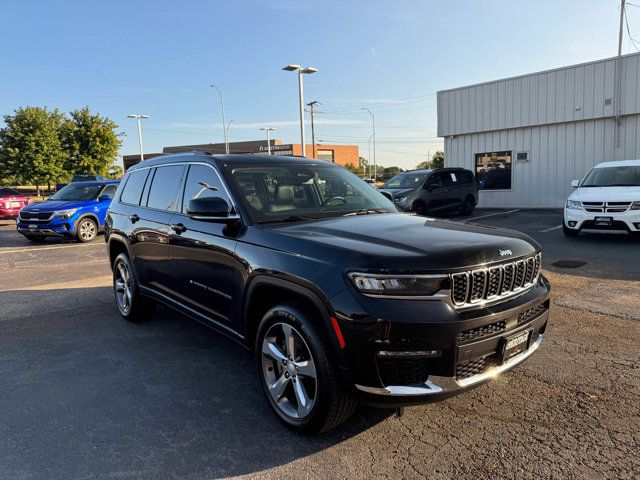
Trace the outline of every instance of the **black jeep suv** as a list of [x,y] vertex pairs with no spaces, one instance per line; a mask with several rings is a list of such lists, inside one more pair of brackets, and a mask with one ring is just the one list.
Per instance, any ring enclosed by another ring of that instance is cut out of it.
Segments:
[[539,246],[525,234],[416,216],[399,212],[390,200],[345,169],[327,162],[293,157],[189,153],[146,160],[128,170],[108,211],[105,235],[112,267],[115,298],[121,316],[136,322],[150,316],[155,302],[162,302],[232,338],[255,354],[259,377],[269,404],[280,419],[298,431],[312,433],[328,430],[348,418],[358,400],[380,406],[398,407],[442,399],[485,381],[527,359],[539,346],[548,320],[549,284],[540,272],[541,258]]

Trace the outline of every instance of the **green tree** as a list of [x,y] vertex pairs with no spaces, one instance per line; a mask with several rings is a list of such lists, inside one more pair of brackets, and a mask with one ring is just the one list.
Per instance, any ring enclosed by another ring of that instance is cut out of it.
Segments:
[[444,152],[437,150],[432,156],[430,160],[423,161],[416,166],[416,169],[435,169],[444,167]]
[[88,106],[81,109],[72,111],[69,118],[64,124],[61,130],[62,143],[67,154],[65,165],[67,170],[70,174],[83,174],[106,175],[117,156],[118,150],[122,143],[119,137],[123,134],[115,132],[118,127],[111,119],[90,112]]
[[40,195],[40,186],[47,185],[63,180],[68,176],[64,169],[65,154],[59,136],[60,129],[65,117],[58,110],[50,111],[46,108],[36,107],[25,107],[14,110],[14,115],[4,115],[5,128],[0,129],[0,168],[3,177],[10,177],[16,182],[35,185]]
[[427,160],[420,163],[416,166],[416,169],[430,169],[431,167],[431,162],[428,160]]
[[123,174],[124,176],[124,171],[122,167],[118,165],[114,164],[109,168],[108,173],[109,178],[116,180],[122,178]]

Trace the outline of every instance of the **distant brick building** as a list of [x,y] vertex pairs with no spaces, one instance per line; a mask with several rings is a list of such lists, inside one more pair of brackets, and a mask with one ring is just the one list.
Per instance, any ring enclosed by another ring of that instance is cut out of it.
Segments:
[[[315,145],[315,156],[313,145],[306,144],[306,154],[308,158],[315,158],[345,166],[349,164],[359,167],[359,149],[357,145]],[[148,159],[167,154],[194,151],[201,151],[213,154],[225,154],[225,143],[217,143],[215,144],[205,144],[164,147],[162,153],[150,153],[143,155]],[[229,142],[230,153],[260,153],[267,154],[267,140],[256,140],[258,141]],[[285,155],[290,156],[302,154],[301,144],[284,144],[281,140],[271,139],[271,155]],[[123,155],[123,164],[125,170],[139,162],[140,158],[139,154]]]

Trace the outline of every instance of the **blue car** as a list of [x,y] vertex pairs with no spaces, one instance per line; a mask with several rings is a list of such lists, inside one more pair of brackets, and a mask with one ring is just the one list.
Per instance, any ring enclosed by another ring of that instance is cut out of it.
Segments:
[[54,236],[69,238],[74,238],[80,242],[88,242],[94,239],[99,231],[103,230],[106,213],[118,187],[119,181],[90,181],[70,183],[45,201],[26,206],[21,209],[17,221],[17,231],[33,242],[42,241],[45,237]]

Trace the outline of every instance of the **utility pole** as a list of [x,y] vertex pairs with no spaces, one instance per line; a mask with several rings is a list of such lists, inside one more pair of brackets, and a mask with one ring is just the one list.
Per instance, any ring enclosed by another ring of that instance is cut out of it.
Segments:
[[222,118],[223,132],[224,136],[225,150],[226,154],[229,154],[229,146],[227,134],[228,128],[225,118],[224,101],[223,94],[221,90],[219,89],[217,85],[213,84],[209,88],[215,88],[218,93],[220,98]]
[[621,0],[620,7],[619,35],[618,40],[618,53],[615,68],[615,80],[614,103],[614,111],[616,135],[616,145],[619,149],[621,145],[621,133],[620,135],[622,102],[621,101],[622,79],[622,58],[623,28],[626,5],[625,4],[626,0]]
[[267,149],[268,155],[271,155],[270,134],[270,132],[276,129],[273,127],[261,127],[260,130],[262,131],[266,131],[267,139]]
[[303,81],[303,74],[311,74],[315,73],[319,70],[314,67],[305,67],[295,64],[290,64],[281,69],[285,71],[297,71],[298,75],[298,86],[299,102],[301,145],[301,152],[303,157],[306,156],[306,152],[304,120],[304,104]]
[[139,114],[129,114],[126,118],[133,118],[137,120],[137,126],[139,142],[140,160],[141,162],[144,161],[143,145],[142,136],[141,123],[141,119],[146,119],[150,118],[149,115]]
[[314,117],[316,113],[315,108],[316,105],[323,105],[317,101],[312,101],[306,104],[309,106],[309,110],[311,118],[312,141],[312,146],[313,156],[312,158],[316,159],[316,151],[315,132],[315,128]]
[[371,110],[365,107],[361,109],[366,111],[371,115],[372,119],[372,127],[373,149],[373,154],[374,174],[374,180],[377,180],[377,174],[376,151],[376,140],[375,121],[375,117]]

